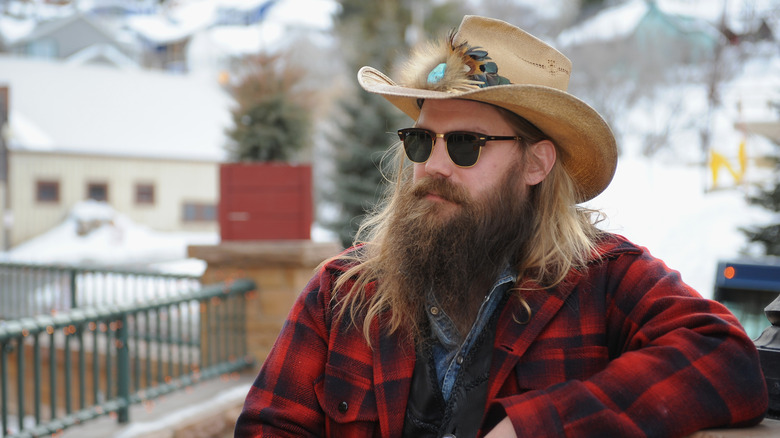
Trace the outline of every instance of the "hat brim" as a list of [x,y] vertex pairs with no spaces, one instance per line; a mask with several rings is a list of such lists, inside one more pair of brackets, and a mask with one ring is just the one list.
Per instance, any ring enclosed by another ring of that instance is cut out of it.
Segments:
[[366,91],[381,95],[415,121],[419,116],[418,99],[463,99],[483,102],[504,108],[528,120],[549,136],[558,147],[560,161],[578,185],[580,198],[576,202],[584,202],[595,197],[608,186],[614,175],[617,162],[617,148],[613,133],[602,117],[591,107],[579,99],[563,91],[546,86],[513,84],[494,86],[456,93],[419,89],[399,86],[381,72],[371,67],[362,67],[358,73],[358,82]]

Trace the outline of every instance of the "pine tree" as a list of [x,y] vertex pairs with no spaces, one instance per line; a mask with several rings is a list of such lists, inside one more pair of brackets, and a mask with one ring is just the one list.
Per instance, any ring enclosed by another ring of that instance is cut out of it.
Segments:
[[[341,111],[335,122],[339,128],[339,134],[330,138],[335,157],[335,170],[332,178],[334,193],[323,193],[323,198],[337,205],[340,211],[337,219],[325,225],[338,234],[342,244],[346,246],[350,245],[366,211],[371,209],[380,198],[383,188],[383,176],[379,167],[381,158],[390,145],[396,140],[395,131],[412,123],[406,116],[381,97],[367,93],[356,88],[353,93],[341,100],[339,107]],[[350,73],[354,74],[363,66],[368,65],[386,72],[391,71],[398,56],[408,51],[405,39],[407,29],[412,20],[411,5],[427,12],[426,22],[428,34],[441,34],[442,28],[435,23],[445,23],[450,27],[456,25],[460,15],[456,7],[446,2],[431,7],[429,2],[393,0],[341,0],[341,12],[336,18],[336,31],[340,39],[341,50]]]
[[[747,229],[742,229],[750,241],[761,244],[764,248],[767,255],[771,255],[780,256],[780,223],[776,223],[760,227],[754,227]],[[769,210],[776,212],[780,214],[780,178],[777,178],[774,183],[774,187],[765,188],[759,191],[758,195],[754,196],[749,199],[750,203],[761,206]],[[775,157],[776,176],[780,170],[780,157]]]
[[363,92],[355,103],[342,102],[341,108],[351,124],[341,126],[339,139],[335,147],[336,170],[333,181],[336,191],[329,199],[339,204],[341,213],[338,219],[333,223],[329,224],[331,229],[337,233],[343,246],[347,246],[351,244],[357,230],[367,211],[375,206],[382,194],[383,180],[380,164],[381,159],[388,147],[395,140],[385,132],[395,132],[392,127],[388,128],[387,123],[400,128],[398,109],[389,108],[385,102],[379,101],[380,97]]
[[230,159],[236,161],[289,161],[295,158],[296,154],[309,145],[312,121],[311,110],[307,101],[308,91],[301,88],[300,84],[304,76],[304,71],[292,65],[281,55],[269,55],[262,54],[246,57],[234,70],[238,77],[234,84],[226,87],[237,104],[231,111],[233,126],[225,131],[232,141],[226,146]]

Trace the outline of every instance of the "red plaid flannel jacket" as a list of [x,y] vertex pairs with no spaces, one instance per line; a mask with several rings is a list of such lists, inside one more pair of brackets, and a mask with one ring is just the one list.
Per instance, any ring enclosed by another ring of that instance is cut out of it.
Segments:
[[[494,345],[486,417],[509,415],[519,437],[559,436],[594,437],[684,436],[702,428],[751,425],[760,422],[767,408],[767,393],[755,348],[733,315],[717,302],[706,300],[680,280],[679,274],[622,237],[610,235],[600,246],[601,260],[593,262],[585,272],[572,272],[565,283],[554,289],[529,294],[525,297],[533,312],[530,320],[517,322],[528,316],[515,298],[501,311]],[[335,318],[330,306],[333,280],[344,268],[331,263],[316,275],[301,294],[248,395],[236,425],[235,437],[400,437],[415,359],[414,348],[400,337],[383,335],[378,321],[371,330],[373,349],[369,348],[360,330]]]

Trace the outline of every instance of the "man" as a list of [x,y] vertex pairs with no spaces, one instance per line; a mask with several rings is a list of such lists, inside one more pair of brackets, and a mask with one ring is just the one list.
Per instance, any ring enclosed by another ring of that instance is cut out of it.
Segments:
[[616,164],[616,143],[608,126],[592,108],[566,92],[572,64],[563,55],[522,30],[497,20],[467,15],[457,32],[443,42],[415,51],[400,74],[400,86],[378,71],[364,66],[358,80],[365,90],[382,95],[416,121],[414,127],[399,131],[397,183],[382,208],[361,227],[359,244],[324,264],[300,296],[250,392],[236,426],[235,436],[319,436],[342,437],[683,436],[706,427],[751,425],[760,422],[767,407],[766,389],[754,346],[737,321],[722,305],[704,299],[644,249],[595,227],[596,214],[576,205],[597,195],[610,183]]

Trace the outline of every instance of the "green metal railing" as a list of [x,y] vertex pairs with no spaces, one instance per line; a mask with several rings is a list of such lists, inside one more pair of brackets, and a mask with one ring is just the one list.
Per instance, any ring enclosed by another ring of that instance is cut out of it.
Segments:
[[233,373],[253,365],[246,351],[245,324],[245,300],[252,298],[255,285],[251,280],[236,280],[229,283],[214,285],[189,293],[130,304],[108,305],[76,309],[67,312],[0,322],[0,414],[2,426],[0,437],[35,437],[55,434],[71,426],[105,415],[115,415],[119,422],[129,422],[129,408],[132,404],[146,402],[167,393],[188,387],[200,380]]
[[200,287],[199,277],[192,275],[159,273],[146,271],[120,270],[107,268],[29,264],[21,263],[0,263],[0,320],[10,320],[71,310],[69,309],[98,305],[131,303],[168,296],[184,290],[192,290]]

